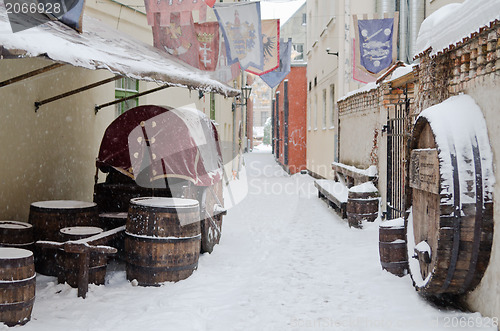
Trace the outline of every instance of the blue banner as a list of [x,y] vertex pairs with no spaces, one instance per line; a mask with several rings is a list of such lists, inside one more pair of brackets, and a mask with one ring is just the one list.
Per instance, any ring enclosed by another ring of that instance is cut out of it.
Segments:
[[280,38],[280,54],[279,67],[275,70],[266,74],[261,75],[260,78],[271,88],[275,87],[290,73],[291,69],[291,59],[292,41],[290,38],[286,43]]
[[393,48],[394,26],[394,18],[386,18],[384,19],[358,20],[359,60],[361,65],[368,71],[375,74],[389,67],[393,62]]

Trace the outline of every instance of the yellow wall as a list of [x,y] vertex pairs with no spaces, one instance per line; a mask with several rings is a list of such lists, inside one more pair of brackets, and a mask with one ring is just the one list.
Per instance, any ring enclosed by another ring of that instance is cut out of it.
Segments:
[[[92,201],[95,166],[95,162],[101,137],[107,125],[114,117],[103,111],[96,116],[94,112],[94,104],[108,102],[114,95],[114,84],[110,83],[100,88],[78,94],[68,98],[44,105],[35,113],[34,102],[110,77],[107,71],[96,72],[67,65],[46,73],[0,89],[0,147],[0,163],[2,170],[0,186],[0,219],[10,219],[27,221],[30,203],[39,200],[62,199],[72,199]],[[25,59],[7,60],[0,60],[0,81],[53,63],[51,61],[36,59]]]

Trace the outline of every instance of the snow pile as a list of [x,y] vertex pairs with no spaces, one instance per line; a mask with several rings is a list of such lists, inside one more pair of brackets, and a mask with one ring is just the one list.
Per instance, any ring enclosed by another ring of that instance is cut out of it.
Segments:
[[[459,184],[460,196],[460,203],[476,203],[475,195],[477,186],[473,185],[468,192],[468,183],[476,181],[474,154],[479,152],[481,175],[483,182],[483,199],[492,200],[492,188],[495,181],[493,170],[493,156],[489,143],[486,124],[480,108],[475,102],[473,98],[467,95],[459,95],[450,98],[441,103],[428,108],[421,113],[417,121],[422,117],[428,121],[434,134],[437,146],[440,165],[442,203],[453,203],[454,184],[453,177],[453,170],[458,171]],[[456,169],[454,169],[453,162],[456,157]]]
[[378,190],[373,183],[374,182],[369,181],[352,187],[348,190],[351,192],[362,193],[371,193],[378,192]]
[[496,0],[467,0],[460,4],[455,3],[444,6],[432,14],[424,20],[420,28],[416,43],[416,52],[414,56],[421,54],[432,46],[431,55],[434,55],[452,45],[454,45],[475,32],[479,32],[479,29],[487,25],[491,22],[500,19],[500,1]]
[[431,253],[431,249],[429,245],[426,241],[421,241],[420,243],[416,245],[414,249],[419,252],[422,253],[427,253],[430,259],[432,257]]
[[387,228],[403,228],[404,226],[404,219],[402,218],[399,218],[395,219],[384,221],[380,224],[380,227]]
[[72,209],[91,208],[96,206],[96,204],[92,202],[81,201],[67,200],[50,200],[48,201],[43,201],[33,202],[31,205],[38,208],[45,209]]
[[315,182],[322,188],[340,201],[343,202],[347,202],[348,198],[348,189],[344,184],[340,182],[336,182],[332,180],[328,180],[324,179],[326,180],[316,180]]
[[270,153],[272,151],[272,147],[273,146],[264,144],[260,144],[255,146],[254,145],[253,151],[255,152]]
[[413,71],[413,69],[416,65],[417,64],[407,65],[406,64],[397,68],[392,72],[390,81],[392,81],[404,76]]
[[356,167],[337,162],[332,162],[332,166],[338,166],[360,175],[362,175],[370,177],[376,177],[378,172],[377,173],[377,169],[376,165],[372,165],[366,169],[360,169]]
[[342,101],[352,96],[362,93],[371,91],[376,89],[379,85],[375,82],[371,82],[366,84],[360,88],[349,92],[345,95],[336,101],[338,102]]
[[[24,249],[18,248],[4,247],[0,247],[0,259],[16,259],[27,258],[33,255],[32,251]],[[6,263],[2,264],[2,266],[4,269],[6,265],[3,265]]]

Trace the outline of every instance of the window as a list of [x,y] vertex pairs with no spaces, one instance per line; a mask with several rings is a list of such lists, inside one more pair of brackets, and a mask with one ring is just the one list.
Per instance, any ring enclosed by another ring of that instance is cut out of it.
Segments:
[[292,44],[294,56],[293,61],[300,61],[304,60],[304,46],[301,42],[300,44]]
[[308,130],[311,130],[312,125],[311,124],[311,118],[312,106],[310,96],[308,99],[307,120],[308,124]]
[[306,13],[303,13],[302,16],[302,25],[305,26],[307,25],[307,17]]
[[313,119],[314,129],[317,130],[317,125],[318,109],[318,100],[317,96],[315,96],[314,105],[314,117]]
[[[115,82],[115,99],[119,99],[135,95],[139,92],[139,84],[138,80],[133,79],[124,77],[120,79]],[[134,107],[138,106],[138,98],[133,98],[119,103],[115,105],[116,113],[116,117],[122,114],[126,111]]]
[[324,89],[322,95],[322,128],[325,129],[326,129],[327,119],[327,93],[326,89]]
[[334,128],[335,126],[335,109],[336,105],[335,94],[335,85],[333,84],[331,85],[330,86],[330,124],[331,128]]

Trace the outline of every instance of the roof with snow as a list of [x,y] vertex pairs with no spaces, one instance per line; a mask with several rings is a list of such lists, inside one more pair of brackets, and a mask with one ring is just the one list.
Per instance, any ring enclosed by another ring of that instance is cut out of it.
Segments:
[[493,22],[500,20],[500,1],[496,0],[467,0],[462,3],[455,3],[444,6],[432,14],[424,20],[420,28],[416,43],[416,50],[415,57],[419,57],[425,52],[430,50],[430,55],[434,56],[441,52],[462,41],[475,33],[479,33],[484,27],[488,26]]
[[84,30],[81,34],[57,21],[50,21],[29,29],[13,33],[9,22],[4,3],[0,1],[0,56],[9,58],[45,57],[55,61],[89,69],[106,69],[115,74],[126,76],[130,78],[155,82],[172,86],[184,87],[209,92],[214,92],[227,96],[239,95],[239,91],[211,78],[207,73],[192,67],[164,52],[107,26],[103,22],[88,16],[84,16],[83,23]]

